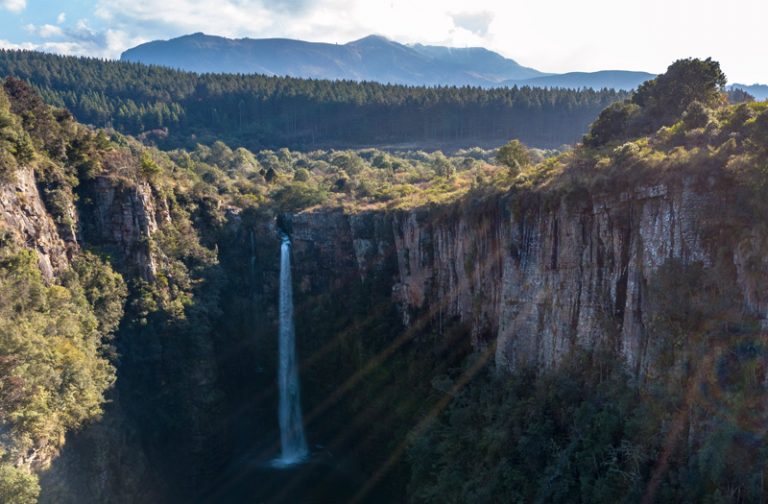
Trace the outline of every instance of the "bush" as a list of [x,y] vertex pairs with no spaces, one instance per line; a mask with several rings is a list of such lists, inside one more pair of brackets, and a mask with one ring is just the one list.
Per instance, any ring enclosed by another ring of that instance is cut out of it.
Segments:
[[162,171],[162,169],[152,157],[148,154],[144,153],[141,158],[141,172],[147,179],[151,180],[158,176]]
[[293,180],[299,182],[307,182],[311,179],[311,175],[309,171],[305,168],[300,168],[294,173],[294,177]]
[[[12,461],[34,448],[44,456],[54,454],[61,445],[67,432],[100,415],[105,391],[114,383],[114,368],[104,356],[104,334],[99,332],[100,322],[83,291],[83,286],[75,275],[69,272],[61,285],[46,286],[38,269],[36,253],[30,251],[14,251],[14,246],[4,246],[0,255],[0,335],[0,384],[0,424],[4,430],[3,448],[5,452],[0,463]],[[115,307],[110,293],[106,290],[93,297],[95,303],[110,306],[110,314],[104,317],[106,326],[113,327],[121,309],[119,305]],[[15,484],[24,477],[6,468],[4,474],[8,488],[16,488]],[[95,261],[94,257],[85,257],[83,261]]]
[[683,116],[683,124],[689,129],[704,128],[709,122],[711,118],[709,110],[699,101],[693,101],[688,107]]
[[584,144],[590,147],[598,147],[609,143],[617,139],[622,139],[626,137],[628,132],[631,121],[639,112],[639,106],[635,104],[627,102],[613,104],[601,112],[597,119],[592,125],[590,131],[583,140]]
[[444,177],[448,178],[452,177],[455,173],[455,168],[449,159],[442,153],[442,152],[438,151],[434,153],[432,164],[433,169],[435,173],[438,177]]
[[276,191],[272,196],[277,206],[280,211],[296,211],[313,206],[322,204],[328,200],[328,193],[310,184],[303,182],[294,182]]
[[19,164],[25,165],[29,163],[33,160],[35,151],[30,137],[26,132],[22,132],[15,141],[15,156]]
[[17,468],[9,464],[0,464],[0,502],[11,504],[37,504],[40,489],[39,483],[36,476],[22,469]]
[[365,168],[365,164],[361,157],[353,152],[339,152],[334,154],[331,160],[332,164],[345,171],[350,177],[358,174]]
[[524,168],[530,164],[531,160],[530,155],[526,146],[518,140],[512,140],[500,148],[496,156],[497,162],[509,168],[510,172],[514,175],[516,175]]

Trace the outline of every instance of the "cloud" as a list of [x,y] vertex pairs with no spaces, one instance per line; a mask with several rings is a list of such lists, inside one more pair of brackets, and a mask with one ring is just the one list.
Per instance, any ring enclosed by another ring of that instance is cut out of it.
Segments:
[[58,42],[34,43],[31,42],[15,43],[5,40],[0,40],[0,48],[4,49],[21,50],[30,50],[48,52],[69,55],[84,55],[86,54],[78,44],[70,42]]
[[0,8],[8,10],[12,12],[21,12],[26,8],[27,2],[26,0],[0,0]]
[[66,13],[64,12],[62,12],[58,14],[56,22],[58,23],[56,24],[63,24],[66,20]]
[[261,30],[268,27],[273,17],[272,12],[263,6],[262,2],[250,0],[222,0],[218,1],[202,0],[98,0],[95,12],[97,16],[115,26],[133,28],[140,26],[143,31],[153,34],[170,34],[175,35],[203,31],[214,34],[229,36],[241,36],[246,33]]
[[[98,46],[98,55],[116,58],[136,41],[166,39],[197,32],[236,38],[288,37],[321,42],[343,43],[374,33],[379,33],[397,41],[407,43],[416,42],[455,45],[482,45],[484,41],[478,32],[486,32],[492,19],[485,5],[479,5],[478,12],[464,12],[465,0],[387,0],[383,2],[371,2],[367,0],[93,0],[95,4],[92,26],[110,27],[111,33],[108,41],[106,30],[92,29],[87,24],[74,29],[64,29],[64,39],[92,48]],[[453,17],[449,12],[458,12]]]
[[491,22],[494,20],[494,14],[489,11],[482,11],[480,12],[465,12],[453,14],[451,16],[456,27],[461,28],[480,36],[484,36],[488,35]]
[[37,48],[35,44],[29,43],[23,43],[19,44],[11,42],[6,40],[0,39],[0,49],[23,50],[33,50]]
[[[512,2],[507,0],[268,0],[77,0],[93,6],[94,15],[72,27],[66,15],[56,18],[56,12],[65,2],[47,2],[60,7],[49,10],[42,19],[29,17],[39,31],[41,24],[54,19],[63,32],[61,36],[49,29],[45,38],[36,33],[32,44],[45,50],[114,58],[126,49],[143,42],[198,32],[237,38],[285,37],[342,44],[376,32],[401,43],[418,43],[454,46],[482,46],[513,58],[522,64],[550,72],[589,71],[611,68],[624,68],[660,72],[674,59],[690,56],[711,56],[720,59],[733,80],[768,81],[768,70],[754,63],[754,54],[743,47],[761,47],[768,4],[765,0],[737,0],[738,9],[701,9],[701,0],[648,0],[643,9],[631,10],[632,23],[625,22],[631,9],[617,6],[615,0]],[[23,11],[29,0],[0,0],[0,10]],[[711,33],[725,26],[739,26],[738,37],[711,37]],[[25,19],[35,9],[31,7],[24,12]],[[662,34],[649,40],[647,33]],[[670,15],[657,16],[662,10]],[[3,32],[0,37],[13,38]],[[74,8],[67,13],[76,16]]]
[[91,28],[85,20],[79,20],[74,27],[61,27],[48,24],[40,26],[29,24],[24,27],[25,31],[44,39],[55,39],[38,42],[27,42],[17,43],[0,39],[0,49],[14,49],[33,50],[68,55],[113,58],[127,48],[132,47],[147,41],[145,37],[135,36],[125,31],[113,29],[99,30]]
[[73,41],[101,46],[106,45],[106,35],[107,31],[98,31],[89,27],[86,20],[82,19],[76,23],[74,28],[69,28],[64,31],[67,37]]
[[49,24],[45,24],[40,26],[37,26],[33,24],[29,24],[25,26],[25,30],[30,33],[38,36],[42,38],[50,38],[63,36],[64,32],[61,27]]

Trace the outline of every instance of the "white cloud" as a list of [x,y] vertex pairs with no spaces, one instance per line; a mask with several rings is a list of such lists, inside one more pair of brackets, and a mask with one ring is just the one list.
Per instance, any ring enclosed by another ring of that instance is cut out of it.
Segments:
[[39,26],[32,24],[27,24],[24,28],[27,32],[31,34],[36,35],[42,38],[47,38],[60,37],[64,35],[64,30],[60,27],[50,24],[46,24]]
[[99,0],[95,12],[97,16],[113,25],[124,25],[133,26],[141,22],[146,31],[162,33],[169,31],[177,34],[201,31],[229,36],[237,36],[246,32],[262,30],[270,24],[273,13],[258,2],[247,0],[226,0],[216,1],[194,0]]
[[[94,0],[96,17],[91,18],[91,26],[80,21],[73,29],[62,28],[62,50],[106,57],[118,57],[123,50],[143,41],[169,38],[195,32],[235,37],[288,37],[308,40],[341,43],[374,33],[402,42],[487,47],[528,66],[551,72],[627,69],[660,72],[675,59],[692,56],[718,58],[733,81],[768,81],[768,66],[755,64],[755,48],[763,47],[764,20],[768,15],[768,3],[764,0],[733,0],[725,10],[719,0],[648,0],[642,7],[613,0],[551,0],[540,2],[515,0],[294,0]],[[0,7],[22,10],[26,0],[0,0]]]
[[12,12],[21,12],[26,8],[27,2],[26,0],[0,0],[0,8],[8,10]]
[[[404,0],[389,0],[385,2],[360,0],[98,0],[96,15],[105,22],[122,30],[133,31],[139,28],[146,38],[170,38],[179,35],[202,31],[206,33],[231,37],[289,37],[328,42],[345,42],[374,33],[378,33],[402,42],[451,43],[460,45],[481,43],[493,17],[489,10],[467,11],[464,0],[428,0],[424,1]],[[464,22],[456,24],[454,16]]]
[[452,14],[453,21],[456,26],[467,30],[480,36],[488,35],[489,27],[494,18],[494,14],[489,11],[477,11],[475,12],[464,12]]
[[66,13],[64,12],[60,12],[62,13],[59,13],[56,20],[57,24],[63,24],[66,20]]
[[60,27],[50,24],[46,24],[39,27],[36,33],[43,38],[48,38],[61,36],[65,33],[63,31]]
[[55,37],[59,39],[53,41],[16,43],[0,39],[0,48],[7,49],[15,49],[34,50],[66,55],[87,56],[106,58],[111,58],[125,49],[146,42],[146,38],[134,36],[124,31],[110,29],[102,31],[92,30],[84,20],[79,20],[74,29],[65,29],[52,25],[46,25],[38,26],[30,24],[24,27],[26,31],[42,38],[51,38]]
[[23,43],[19,44],[15,43],[5,40],[0,39],[0,49],[25,50],[32,50],[37,49],[37,45],[30,43]]

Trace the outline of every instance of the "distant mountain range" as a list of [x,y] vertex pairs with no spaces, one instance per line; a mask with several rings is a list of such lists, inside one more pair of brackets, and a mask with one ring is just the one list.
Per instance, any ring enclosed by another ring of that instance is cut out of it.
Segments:
[[624,71],[578,72],[562,74],[550,74],[520,65],[515,61],[483,48],[455,48],[417,44],[406,45],[373,35],[345,44],[316,43],[289,39],[231,39],[198,33],[164,41],[153,41],[125,51],[120,60],[165,66],[200,73],[249,73],[335,80],[340,79],[412,85],[466,85],[488,87],[520,85],[543,87],[632,89],[655,75],[649,73]]
[[729,87],[741,89],[745,91],[753,96],[758,100],[764,100],[768,99],[768,85],[757,84],[749,85],[740,84],[736,83]]
[[[520,65],[515,61],[481,47],[457,48],[417,44],[407,45],[374,35],[344,44],[317,43],[290,39],[233,39],[197,33],[163,41],[149,42],[125,51],[121,56],[121,60],[169,67],[199,73],[224,73],[259,74],[335,80],[369,81],[385,83],[434,86],[444,85],[492,87],[507,86],[522,86],[577,89],[581,88],[631,90],[656,75],[645,72],[615,70],[553,74]],[[768,99],[768,86],[759,84],[750,85],[732,84],[732,88],[742,89],[760,100]]]
[[655,78],[654,74],[643,72],[615,70],[613,71],[581,72],[575,72],[530,78],[523,81],[513,81],[506,84],[528,85],[534,87],[553,87],[578,89],[583,88],[592,88],[596,89],[607,88],[626,90],[631,90],[648,80]]

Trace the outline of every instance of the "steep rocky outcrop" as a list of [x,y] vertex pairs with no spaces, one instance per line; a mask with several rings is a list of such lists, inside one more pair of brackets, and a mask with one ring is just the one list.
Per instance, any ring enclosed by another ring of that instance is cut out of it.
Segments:
[[525,200],[505,195],[475,208],[468,206],[346,215],[339,211],[318,211],[295,215],[290,219],[299,289],[343,291],[343,282],[364,281],[374,273],[384,272],[405,328],[425,318],[438,327],[452,319],[468,323],[475,346],[496,343],[496,365],[510,370],[525,365],[554,367],[575,347],[593,348],[602,343],[618,351],[637,374],[649,373],[654,361],[649,344],[649,286],[658,267],[672,260],[709,267],[724,256],[749,313],[764,321],[768,315],[764,282],[767,266],[757,253],[759,237],[729,251],[726,223],[718,221],[718,209],[729,203],[727,192],[716,190],[714,180],[685,177],[672,182],[630,188],[619,193],[567,195],[558,197],[526,196]]
[[144,182],[129,184],[122,180],[104,176],[98,177],[89,184],[87,201],[83,204],[86,218],[82,220],[72,205],[72,226],[64,226],[57,224],[46,206],[38,188],[34,171],[30,166],[18,170],[12,182],[0,185],[0,218],[4,229],[12,234],[17,241],[37,251],[40,268],[45,278],[49,281],[69,265],[69,250],[78,248],[77,233],[72,228],[82,227],[86,234],[88,244],[113,249],[129,273],[137,273],[140,278],[152,281],[157,269],[156,259],[152,255],[149,242],[161,223],[169,223],[170,217],[166,202],[154,195],[148,183]]
[[159,224],[170,222],[170,218],[166,202],[154,196],[148,182],[131,183],[106,177],[97,177],[88,188],[89,201],[86,207],[90,219],[83,223],[89,243],[116,250],[124,262],[124,267],[130,272],[147,281],[153,281],[157,272],[157,263],[151,252],[150,239],[159,228]]
[[[138,279],[154,281],[159,262],[151,247],[151,239],[161,226],[170,223],[171,218],[165,200],[157,196],[146,181],[133,182],[106,175],[87,181],[78,188],[80,205],[70,202],[67,222],[57,222],[46,202],[35,170],[31,166],[17,169],[11,181],[0,184],[0,231],[13,241],[36,252],[40,269],[47,283],[57,283],[83,247],[107,252],[127,280]],[[108,391],[108,403],[103,417],[71,435],[59,457],[53,460],[49,449],[43,458],[36,453],[29,454],[29,459],[19,462],[40,472],[43,490],[41,502],[156,502],[163,478],[152,472],[142,444],[141,430],[129,415],[118,390]],[[135,350],[153,364],[153,369],[168,367],[162,359],[162,347],[152,353],[145,348]],[[119,384],[124,377],[118,362]],[[110,166],[110,172],[115,173],[116,167]],[[208,368],[214,359],[208,358]]]
[[2,228],[11,233],[15,240],[29,248],[34,249],[38,257],[38,263],[45,279],[50,282],[57,273],[69,266],[69,261],[67,253],[67,245],[58,232],[55,222],[46,209],[35,181],[34,170],[30,167],[25,167],[18,170],[12,182],[0,185],[0,221]]

